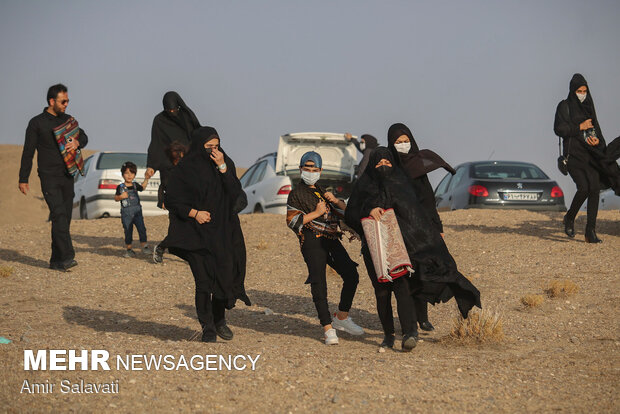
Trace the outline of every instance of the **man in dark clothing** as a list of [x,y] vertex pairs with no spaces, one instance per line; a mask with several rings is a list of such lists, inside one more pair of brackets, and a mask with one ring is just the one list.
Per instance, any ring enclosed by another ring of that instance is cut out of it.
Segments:
[[[28,182],[32,167],[32,162],[35,150],[37,151],[38,174],[40,178],[43,195],[50,211],[50,219],[52,223],[52,250],[49,267],[55,270],[66,271],[77,264],[70,234],[70,227],[74,189],[74,180],[68,173],[54,134],[54,129],[69,120],[71,116],[65,113],[69,101],[66,87],[61,84],[50,86],[47,95],[47,101],[49,106],[44,109],[42,113],[32,118],[29,123],[26,131],[19,175],[19,190],[26,195],[29,190]],[[85,132],[80,128],[78,139],[67,143],[65,147],[67,151],[72,152],[86,146],[88,138]]]

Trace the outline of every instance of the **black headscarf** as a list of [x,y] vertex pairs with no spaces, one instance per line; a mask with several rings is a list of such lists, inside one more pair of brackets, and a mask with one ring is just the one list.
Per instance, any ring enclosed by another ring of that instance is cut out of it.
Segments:
[[358,143],[355,142],[356,147],[361,151],[363,155],[361,160],[358,166],[357,173],[358,176],[361,176],[366,168],[367,167],[370,154],[374,149],[378,147],[378,143],[377,139],[373,136],[369,134],[363,134],[360,138],[364,140],[365,145],[365,149],[361,150]]
[[[243,238],[234,207],[243,191],[236,175],[234,162],[224,153],[224,160],[228,168],[226,173],[220,173],[204,147],[205,143],[219,136],[213,127],[201,127],[194,131],[189,152],[171,172],[167,190],[165,203],[170,212],[170,222],[167,240],[170,252],[186,260],[187,251],[202,252],[211,260],[214,276],[213,293],[216,297],[227,300],[227,308],[233,307],[235,299],[241,299],[249,303],[243,287],[243,279],[245,275],[245,264],[243,268],[243,275],[237,268],[241,253],[245,262],[245,245],[242,253],[238,237]],[[211,213],[211,221],[202,225],[188,215],[192,208]]]
[[[190,138],[194,130],[200,126],[200,124],[195,114],[185,103],[178,93],[173,91],[168,91],[163,98],[163,104],[164,112],[168,118],[172,120],[185,130],[187,138]],[[169,111],[177,109],[177,111],[173,113]]]
[[373,136],[369,134],[362,134],[360,138],[364,140],[366,148],[367,149],[374,149],[378,147],[378,143],[377,139]]
[[[152,127],[151,136],[151,141],[148,149],[147,166],[161,172],[162,177],[162,181],[164,181],[168,172],[172,168],[172,164],[166,155],[165,150],[174,140],[184,145],[189,145],[193,131],[201,126],[195,114],[185,103],[177,92],[171,91],[165,94],[163,98],[163,106],[164,110],[155,116]],[[179,109],[174,115],[168,111],[172,109]]]
[[[569,93],[567,99],[569,107],[571,120],[578,125],[587,120],[588,119],[592,119],[593,124],[598,124],[592,95],[588,86],[586,79],[580,74],[576,72],[571,79],[569,86]],[[583,103],[579,101],[575,91],[583,86],[587,86],[587,95]],[[597,134],[601,132],[598,130]]]
[[[405,125],[401,123],[395,123],[388,129],[388,147],[394,156],[398,165],[405,169],[411,179],[415,179],[439,168],[443,168],[452,174],[455,174],[455,170],[436,153],[428,149],[420,150],[409,128]],[[397,139],[403,135],[408,136],[411,146],[410,151],[406,154],[399,153],[396,149],[394,145]]]
[[[361,219],[369,216],[371,210],[376,207],[393,208],[410,258],[413,262],[415,273],[409,280],[416,298],[432,303],[445,302],[455,296],[461,314],[465,317],[473,306],[480,306],[480,294],[473,284],[460,273],[441,236],[434,228],[428,215],[419,202],[414,190],[408,183],[408,179],[402,170],[394,165],[396,159],[386,147],[378,147],[371,155],[366,171],[355,184],[345,212],[345,223],[363,236]],[[374,168],[381,159],[387,159],[393,164],[392,168],[383,167]]]
[[[616,194],[620,196],[620,169],[616,161],[620,153],[619,144],[615,139],[608,148],[598,121],[591,91],[586,80],[583,75],[576,73],[570,80],[568,97],[558,105],[554,128],[557,134],[565,139],[564,144],[564,154],[569,156],[569,167],[573,166],[582,169],[595,169],[599,171],[601,189],[612,187]],[[588,145],[583,138],[582,133],[579,129],[579,125],[590,118],[600,143],[595,146]],[[579,101],[575,91],[583,86],[587,86],[587,95],[583,103]]]

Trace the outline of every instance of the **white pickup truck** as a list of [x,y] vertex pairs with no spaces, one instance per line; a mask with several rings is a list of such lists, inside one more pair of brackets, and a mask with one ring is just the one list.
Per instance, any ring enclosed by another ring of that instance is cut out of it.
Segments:
[[344,199],[348,198],[352,189],[352,183],[357,162],[357,149],[343,134],[314,132],[284,134],[280,138],[277,152],[268,154],[259,158],[245,173],[240,180],[248,199],[248,206],[240,213],[266,213],[285,214],[287,197],[291,190],[300,180],[299,162],[302,155],[308,151],[315,151],[321,155],[323,162],[323,169],[319,183],[324,188],[334,193],[336,197]]

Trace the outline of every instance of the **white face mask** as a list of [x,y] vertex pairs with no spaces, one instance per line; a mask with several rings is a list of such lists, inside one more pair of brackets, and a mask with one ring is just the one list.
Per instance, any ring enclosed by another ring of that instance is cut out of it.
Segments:
[[580,102],[583,103],[585,100],[587,96],[587,93],[579,94],[581,93],[576,93],[577,96]]
[[308,185],[313,185],[319,180],[321,172],[310,172],[301,170],[301,177],[304,182]]
[[394,145],[397,151],[397,152],[401,153],[406,154],[408,153],[411,147],[411,143],[409,142],[405,142],[403,143],[399,143]]
[[361,151],[365,150],[366,146],[365,142],[361,142],[360,145],[360,150],[363,150]]

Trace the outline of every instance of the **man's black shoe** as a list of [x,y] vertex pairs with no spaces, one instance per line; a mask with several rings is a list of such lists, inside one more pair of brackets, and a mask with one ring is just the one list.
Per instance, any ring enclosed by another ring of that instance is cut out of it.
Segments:
[[233,338],[233,333],[229,327],[227,326],[225,322],[216,327],[216,332],[219,337],[225,340],[232,340]]

